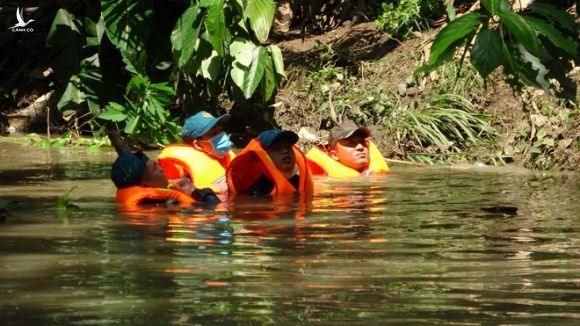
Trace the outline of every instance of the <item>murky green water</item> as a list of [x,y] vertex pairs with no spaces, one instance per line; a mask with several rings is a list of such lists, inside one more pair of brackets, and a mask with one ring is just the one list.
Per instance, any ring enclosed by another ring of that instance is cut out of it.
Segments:
[[[322,181],[312,202],[276,202],[238,198],[211,211],[199,206],[186,210],[156,208],[137,212],[117,212],[114,202],[114,187],[107,177],[114,153],[88,153],[81,149],[46,150],[0,142],[0,200],[17,199],[0,226],[0,318],[2,325],[128,324],[294,324],[298,323],[345,324],[452,324],[571,325],[580,323],[580,191],[579,174],[545,175],[520,170],[423,168],[399,169],[387,177],[346,182]],[[73,186],[72,201],[81,209],[65,212],[52,209],[55,199]],[[517,207],[517,213],[505,207]]]

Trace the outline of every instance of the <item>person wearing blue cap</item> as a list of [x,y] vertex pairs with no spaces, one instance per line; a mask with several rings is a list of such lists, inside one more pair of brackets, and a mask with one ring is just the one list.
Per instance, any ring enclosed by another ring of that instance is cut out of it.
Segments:
[[150,160],[144,153],[140,152],[132,153],[128,151],[119,155],[112,166],[111,175],[111,179],[117,188],[116,199],[117,203],[130,207],[133,207],[145,204],[166,203],[169,201],[181,204],[190,204],[197,201],[204,203],[218,203],[219,199],[211,189],[196,189],[186,178],[169,186],[169,182],[160,166],[154,160]]
[[167,146],[160,154],[158,160],[168,178],[173,179],[188,176],[198,188],[210,187],[216,191],[220,192],[225,190],[225,172],[235,155],[231,150],[232,144],[228,136],[223,130],[223,125],[228,122],[231,117],[228,113],[216,118],[204,110],[186,119],[182,129],[182,137],[185,144],[176,144]]
[[274,195],[298,193],[312,193],[313,189],[312,177],[303,152],[295,145],[299,138],[297,134],[291,131],[275,129],[262,132],[247,145],[232,161],[226,173],[226,178],[228,185],[228,190],[232,193],[244,193],[252,195]]

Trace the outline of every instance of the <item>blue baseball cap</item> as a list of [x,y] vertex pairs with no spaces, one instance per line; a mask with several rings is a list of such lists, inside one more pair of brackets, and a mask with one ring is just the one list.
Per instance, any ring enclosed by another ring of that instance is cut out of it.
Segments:
[[137,185],[141,183],[146,168],[146,164],[149,159],[146,155],[140,152],[135,153],[123,153],[117,158],[112,167],[111,174],[111,179],[115,185],[119,189]]
[[262,144],[262,147],[266,148],[270,146],[275,140],[281,137],[287,140],[289,144],[294,144],[299,141],[299,136],[295,133],[291,131],[287,130],[275,129],[270,129],[272,130],[267,130],[260,133],[257,137],[258,141]]
[[197,138],[201,137],[214,127],[218,123],[224,123],[228,121],[232,117],[228,114],[225,114],[217,118],[205,111],[201,111],[186,119],[183,126],[181,134],[184,139],[186,137]]

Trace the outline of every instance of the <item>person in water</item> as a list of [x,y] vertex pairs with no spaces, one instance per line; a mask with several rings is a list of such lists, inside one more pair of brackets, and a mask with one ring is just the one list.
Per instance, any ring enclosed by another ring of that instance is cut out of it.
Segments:
[[253,139],[249,143],[232,161],[226,173],[228,188],[231,193],[243,193],[253,195],[273,195],[299,193],[312,193],[313,189],[312,177],[303,152],[295,145],[299,138],[295,132],[277,129],[271,129],[263,132]]
[[170,186],[170,184],[162,169],[157,162],[151,160],[142,152],[131,153],[130,151],[119,155],[112,166],[111,175],[111,179],[117,188],[116,199],[117,203],[123,204],[131,207],[146,204],[155,204],[172,202],[180,204],[190,204],[194,202],[208,203],[212,204],[220,201],[212,190],[207,188],[203,189],[196,189],[187,178],[181,179]]
[[209,187],[219,192],[226,190],[225,172],[235,155],[231,150],[232,144],[228,135],[224,132],[223,127],[230,119],[230,114],[225,114],[216,118],[204,110],[186,119],[181,134],[184,144],[175,144],[167,146],[159,155],[158,160],[164,171],[167,178],[174,179],[189,176],[197,188]]
[[313,147],[306,155],[309,161],[309,164],[315,175],[324,175],[332,177],[347,177],[365,175],[377,175],[386,174],[389,170],[384,158],[374,143],[369,139],[371,134],[368,128],[356,126],[351,120],[347,120],[340,124],[334,127],[330,131],[330,135],[328,145],[324,147],[320,146]]

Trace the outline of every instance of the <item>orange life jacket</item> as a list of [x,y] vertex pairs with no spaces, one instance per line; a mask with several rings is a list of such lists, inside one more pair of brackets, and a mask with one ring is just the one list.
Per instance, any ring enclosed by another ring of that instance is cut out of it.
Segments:
[[[305,155],[309,160],[308,164],[309,164],[314,175],[326,175],[332,177],[351,177],[360,176],[361,173],[351,168],[346,166],[330,156],[328,152],[324,148],[318,147],[314,147]],[[388,173],[389,169],[382,155],[374,143],[369,140],[369,154],[370,162],[367,170],[373,174],[384,174]]]
[[[165,175],[169,179],[175,179],[182,178],[189,175],[196,188],[212,188],[224,178],[225,172],[235,155],[231,150],[223,159],[218,159],[187,144],[176,144],[167,146],[160,154],[157,159],[159,164],[163,170]],[[214,191],[220,191],[217,187]]]
[[226,178],[228,185],[228,190],[232,193],[242,193],[250,188],[259,177],[263,175],[273,182],[274,187],[270,195],[284,194],[288,194],[296,192],[303,193],[313,193],[313,188],[312,175],[307,165],[305,156],[296,146],[292,146],[299,172],[299,185],[297,190],[289,181],[276,167],[258,140],[253,139],[236,157],[231,163],[226,172]]
[[186,205],[195,202],[195,200],[189,196],[178,191],[170,189],[135,186],[125,188],[118,189],[116,195],[116,203],[131,207],[136,207],[148,201],[166,201],[171,199],[175,200],[182,205]]

